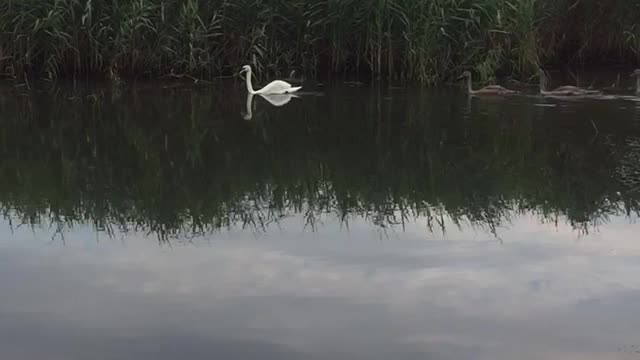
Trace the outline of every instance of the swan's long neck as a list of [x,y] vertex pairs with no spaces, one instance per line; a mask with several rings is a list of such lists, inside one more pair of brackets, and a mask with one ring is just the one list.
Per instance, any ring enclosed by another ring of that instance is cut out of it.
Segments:
[[468,76],[466,80],[467,84],[467,88],[469,93],[473,93],[472,84],[472,80],[471,76]]
[[546,77],[543,71],[539,71],[539,82],[540,92],[543,93],[545,92],[546,86]]
[[246,74],[246,83],[247,89],[250,94],[256,94],[256,92],[253,88],[252,81],[252,71],[250,70],[248,70]]
[[252,117],[252,113],[253,97],[254,95],[250,93],[247,95],[246,102],[246,113],[245,118],[246,120],[250,120]]

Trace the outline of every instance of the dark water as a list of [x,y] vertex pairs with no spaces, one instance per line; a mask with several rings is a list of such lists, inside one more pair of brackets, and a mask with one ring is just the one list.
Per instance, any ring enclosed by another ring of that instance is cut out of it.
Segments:
[[133,88],[45,86],[30,90],[3,87],[0,93],[0,243],[0,359],[487,359],[640,359],[640,224],[640,103],[630,99],[545,100],[531,95],[508,98],[469,98],[457,89],[436,90],[339,86],[291,99],[247,98],[242,90],[143,83]]

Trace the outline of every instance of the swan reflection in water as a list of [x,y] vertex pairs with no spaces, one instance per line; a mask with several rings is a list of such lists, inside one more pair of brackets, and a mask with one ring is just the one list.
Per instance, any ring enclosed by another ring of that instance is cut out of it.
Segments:
[[[269,94],[271,95],[263,94],[257,94],[261,97],[274,106],[279,107],[283,106],[290,102],[292,98],[298,98],[298,96],[293,94]],[[245,120],[251,120],[253,116],[253,102],[254,94],[248,93],[246,101],[246,113],[242,115]]]

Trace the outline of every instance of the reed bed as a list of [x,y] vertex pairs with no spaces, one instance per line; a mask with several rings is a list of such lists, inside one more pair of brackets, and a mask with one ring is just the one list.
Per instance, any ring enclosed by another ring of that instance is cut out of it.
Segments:
[[259,76],[281,75],[295,69],[313,76],[326,76],[331,74],[368,75],[433,82],[441,81],[465,68],[475,70],[484,81],[500,75],[524,78],[533,74],[539,63],[577,63],[609,61],[637,62],[640,58],[640,6],[636,1],[562,0],[184,0],[1,0],[0,5],[0,73],[10,77],[36,76],[54,79],[63,76],[89,76],[119,74],[132,77],[191,76],[204,79],[233,74],[244,63],[251,63]]

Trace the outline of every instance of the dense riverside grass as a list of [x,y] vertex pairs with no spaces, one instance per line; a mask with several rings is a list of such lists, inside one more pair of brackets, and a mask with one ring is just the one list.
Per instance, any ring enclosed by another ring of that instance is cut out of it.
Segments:
[[635,63],[640,57],[640,4],[636,1],[564,0],[185,0],[0,0],[0,72],[8,76],[21,77],[25,75],[54,78],[66,75],[106,75],[115,70],[125,76],[155,76],[188,74],[202,79],[235,73],[242,64],[251,63],[260,75],[281,75],[297,68],[311,75],[326,75],[331,73],[372,74],[431,82],[441,80],[465,68],[472,68],[483,79],[492,79],[496,74],[506,74],[523,78],[533,74],[537,63],[575,63],[612,60]]

